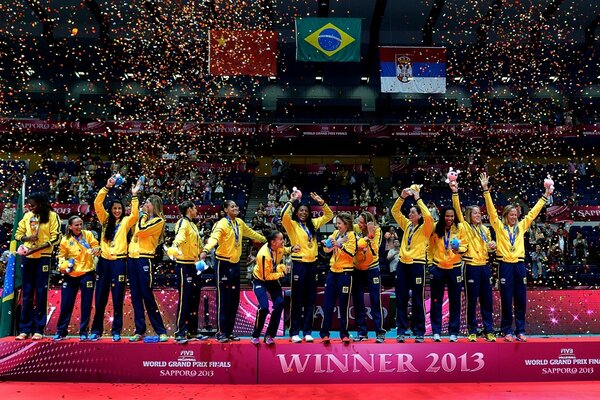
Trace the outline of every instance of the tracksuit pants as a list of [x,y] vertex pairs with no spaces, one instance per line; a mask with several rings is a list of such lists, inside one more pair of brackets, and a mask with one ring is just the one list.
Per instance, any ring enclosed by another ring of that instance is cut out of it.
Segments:
[[51,261],[51,257],[29,258],[24,257],[21,265],[22,281],[22,308],[20,317],[19,332],[29,334],[38,333],[43,335],[45,329],[47,317],[47,312],[48,284]]
[[381,300],[381,275],[379,265],[366,270],[361,270],[355,269],[353,272],[353,286],[352,297],[355,321],[357,332],[359,336],[368,336],[367,323],[367,312],[364,300],[364,288],[367,287],[369,295],[371,308],[370,312],[375,326],[375,331],[377,335],[385,334],[386,331],[383,328],[383,322]]
[[321,338],[329,337],[333,314],[336,303],[339,299],[340,331],[340,338],[349,337],[348,327],[349,311],[349,304],[352,288],[352,272],[335,272],[329,271],[326,279],[325,290],[325,296],[323,310],[323,319],[320,334]]
[[397,335],[405,335],[409,327],[408,316],[408,302],[412,292],[412,331],[415,336],[423,336],[425,332],[425,319],[424,296],[425,274],[425,264],[420,264],[416,263],[410,264],[406,264],[399,262],[396,271],[396,283],[395,287],[396,299],[396,303]]
[[460,331],[460,321],[461,305],[462,283],[463,276],[461,267],[457,267],[449,269],[444,269],[432,264],[430,268],[431,278],[430,284],[431,286],[431,309],[430,313],[432,329],[433,334],[442,334],[442,312],[445,287],[447,286],[449,305],[449,313],[448,334],[453,335],[458,335]]
[[292,273],[290,278],[291,286],[291,317],[289,333],[290,337],[297,335],[301,332],[305,335],[312,335],[313,321],[316,299],[318,274],[317,273],[317,262],[307,262],[293,261]]
[[477,334],[478,324],[476,314],[476,310],[477,302],[479,301],[482,322],[484,333],[494,333],[493,320],[493,303],[492,280],[491,269],[489,265],[479,266],[465,265],[465,288],[467,305],[466,310],[466,318],[468,334]]
[[123,326],[123,307],[126,284],[127,267],[125,258],[113,260],[107,260],[100,256],[96,269],[97,269],[95,294],[95,311],[91,331],[92,334],[102,335],[104,328],[105,310],[110,292],[113,304],[113,320],[111,330],[111,335],[120,334]]
[[83,335],[87,336],[91,313],[95,284],[95,272],[91,271],[81,276],[75,277],[68,275],[63,275],[63,282],[61,292],[61,298],[60,313],[57,325],[57,334],[64,337],[68,335],[68,327],[72,314],[78,292],[81,291],[81,312],[79,328],[79,335]]
[[131,300],[134,312],[135,334],[145,335],[146,331],[145,315],[147,311],[150,322],[156,334],[159,335],[167,333],[152,289],[153,275],[153,266],[152,259],[140,257],[141,258],[128,258],[128,276],[130,287]]
[[253,281],[253,290],[257,298],[259,306],[257,313],[256,320],[253,332],[252,337],[259,338],[265,323],[266,318],[269,313],[269,301],[268,297],[270,296],[273,306],[269,323],[266,332],[267,336],[275,337],[280,323],[284,305],[284,300],[282,288],[280,283],[278,280],[266,281],[255,279]]

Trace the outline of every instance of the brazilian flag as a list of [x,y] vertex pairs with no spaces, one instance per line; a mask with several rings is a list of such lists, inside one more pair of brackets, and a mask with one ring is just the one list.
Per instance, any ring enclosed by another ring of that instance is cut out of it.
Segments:
[[21,287],[22,283],[20,263],[21,265],[21,256],[16,254],[17,248],[19,243],[15,240],[15,236],[19,223],[23,216],[24,212],[25,186],[25,177],[23,177],[23,182],[17,205],[16,213],[13,225],[12,239],[10,245],[10,253],[6,267],[0,310],[0,337],[4,337],[15,334],[15,323],[19,316],[15,314],[15,291]]
[[353,18],[296,18],[296,57],[297,61],[319,62],[360,62],[361,31],[361,19]]

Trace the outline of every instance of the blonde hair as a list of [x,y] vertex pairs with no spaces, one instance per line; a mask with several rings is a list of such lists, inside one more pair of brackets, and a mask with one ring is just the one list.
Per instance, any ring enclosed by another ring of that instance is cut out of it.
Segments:
[[346,212],[341,212],[337,214],[336,218],[340,219],[346,226],[348,230],[352,230],[353,224],[353,219],[350,213]]
[[508,215],[512,210],[516,210],[516,207],[513,205],[509,205],[505,206],[502,212],[502,221],[504,225],[508,225],[507,218]]
[[376,225],[377,225],[377,222],[374,216],[371,212],[368,211],[364,211],[359,214],[359,218],[362,217],[365,221],[367,223],[371,222]]
[[[465,212],[465,219],[469,224],[473,224],[472,219],[472,214],[475,208],[480,209],[480,207],[475,205],[471,205],[471,206],[466,207]],[[482,224],[481,220],[480,222],[480,226]]]
[[[147,199],[147,201],[151,203],[153,207],[153,215],[162,219],[166,222],[163,209],[163,203],[162,198],[156,195],[150,195]],[[164,240],[164,227],[159,238],[159,243],[162,243]]]

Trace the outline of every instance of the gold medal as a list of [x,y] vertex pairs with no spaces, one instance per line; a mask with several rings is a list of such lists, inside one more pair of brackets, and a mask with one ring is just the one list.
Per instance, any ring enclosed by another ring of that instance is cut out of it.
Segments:
[[410,245],[407,245],[407,249],[406,247],[407,251],[410,251]]
[[115,242],[113,241],[110,242],[110,247],[115,247]]
[[511,252],[514,252],[515,250],[515,246],[511,246],[510,249]]
[[308,244],[308,248],[312,248],[313,246],[313,245],[312,241],[309,241]]

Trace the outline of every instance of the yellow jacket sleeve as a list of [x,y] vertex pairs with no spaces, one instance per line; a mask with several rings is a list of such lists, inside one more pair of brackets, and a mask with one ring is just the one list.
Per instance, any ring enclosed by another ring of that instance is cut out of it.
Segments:
[[292,214],[293,206],[291,202],[287,202],[283,207],[280,215],[282,220],[282,224],[284,228],[288,233],[292,231],[293,229]]
[[521,222],[522,226],[519,228],[525,231],[529,229],[533,221],[538,216],[540,212],[547,202],[547,198],[544,196],[542,196],[535,205],[528,213]]
[[321,217],[315,218],[312,221],[315,228],[317,230],[322,226],[333,219],[333,213],[330,207],[325,203],[322,206],[324,214]]
[[253,240],[257,241],[261,243],[265,243],[266,242],[266,238],[261,234],[255,231],[249,227],[247,225],[244,221],[238,218],[237,222],[241,228],[242,234],[242,236],[247,237]]
[[417,199],[417,204],[419,207],[424,220],[424,233],[426,237],[429,237],[433,231],[435,226],[435,222],[433,218],[430,213],[428,208],[421,198]]
[[176,225],[175,234],[176,235],[172,243],[173,247],[178,247],[186,240],[187,224],[183,223],[186,221],[184,219],[180,219]]
[[49,225],[50,235],[48,243],[51,247],[60,242],[62,236],[61,233],[61,222],[60,217],[56,212],[51,212],[50,215]]
[[257,261],[259,269],[259,279],[261,274],[263,280],[276,280],[281,278],[285,275],[277,265],[276,268],[277,273],[273,271],[272,258],[261,255]]
[[203,250],[204,252],[209,253],[213,248],[217,246],[224,231],[225,227],[227,223],[224,217],[216,223],[214,227],[208,240]]
[[399,197],[394,204],[391,210],[391,213],[394,218],[398,224],[401,230],[405,231],[408,226],[411,222],[401,213],[401,208],[404,203],[405,199],[401,197]]
[[131,229],[138,222],[139,216],[139,200],[137,196],[133,196],[131,203],[131,212],[129,216],[125,218],[127,218],[126,224],[127,230]]
[[455,211],[458,222],[464,222],[464,217],[462,211],[458,193],[453,193],[452,196],[452,205]]
[[97,216],[100,223],[105,224],[108,218],[108,213],[105,209],[103,203],[108,193],[108,188],[103,187],[98,193],[94,201],[94,210]]
[[25,238],[27,232],[26,227],[26,221],[25,216],[19,221],[18,225],[17,230],[15,234],[15,240],[17,241],[21,241],[24,236]]
[[504,227],[502,222],[499,218],[495,207],[492,200],[490,192],[485,190],[483,194],[487,213],[490,219],[490,223],[496,232],[496,234],[503,231]]

